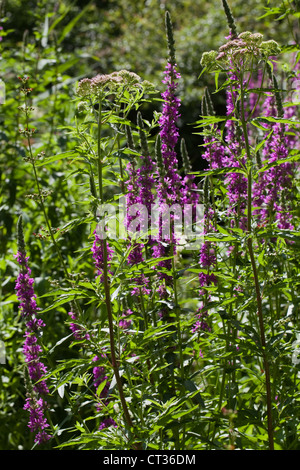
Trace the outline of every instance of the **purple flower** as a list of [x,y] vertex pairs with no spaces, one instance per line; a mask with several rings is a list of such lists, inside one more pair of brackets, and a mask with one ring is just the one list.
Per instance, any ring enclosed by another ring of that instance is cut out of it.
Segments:
[[[108,395],[110,384],[108,380],[108,376],[107,376],[105,371],[105,367],[101,365],[96,365],[98,366],[93,367],[93,384],[97,391],[97,389],[105,380],[105,384],[103,388],[100,393],[100,401],[97,405],[97,410],[100,411],[107,406],[108,402]],[[99,430],[103,429],[112,425],[117,427],[115,421],[110,417],[109,417],[104,419],[104,420],[100,425]],[[100,360],[99,356],[95,356],[93,359],[93,362],[97,362]],[[104,358],[105,354],[100,355]]]
[[36,314],[38,310],[36,302],[36,296],[33,289],[34,279],[30,277],[31,271],[28,265],[28,261],[29,257],[26,256],[25,252],[18,251],[15,256],[20,266],[21,270],[17,278],[16,285],[16,291],[19,302],[20,300],[19,307],[22,316],[31,318],[32,316]]
[[[160,216],[158,220],[158,233],[156,242],[153,246],[152,253],[154,258],[167,257],[175,254],[176,248],[175,249],[176,241],[173,228],[174,215],[170,213],[170,221],[165,216],[166,212],[172,204],[177,203],[182,204],[182,197],[187,197],[187,187],[182,194],[182,179],[178,171],[178,163],[177,154],[175,149],[179,136],[177,125],[177,121],[180,116],[179,112],[180,100],[176,95],[176,91],[178,84],[177,80],[180,76],[176,69],[176,64],[172,65],[169,61],[164,72],[165,77],[162,82],[168,86],[161,96],[164,100],[161,117],[159,118],[161,150],[161,162],[163,175],[159,175],[157,189],[158,203]],[[169,270],[171,269],[171,259],[160,261],[157,267]],[[172,277],[166,273],[159,272],[158,276],[168,284],[172,283]],[[165,225],[170,223],[170,229],[169,240],[166,236]]]
[[[76,340],[81,340],[85,339],[89,340],[90,339],[90,335],[88,333],[84,333],[84,328],[76,323],[71,322],[69,326],[72,332],[75,339]],[[72,320],[76,321],[77,319],[77,315],[73,312],[68,312],[69,317],[70,316]]]
[[106,243],[107,251],[107,263],[109,266],[109,261],[112,259],[113,251],[109,246],[108,242],[102,240],[95,230],[94,232],[95,238],[91,250],[93,254],[94,262],[97,269],[97,276],[101,276],[101,281],[103,281],[104,277],[103,273],[104,267],[104,243]]
[[[96,389],[97,390],[100,384],[104,382],[105,381],[106,382],[100,394],[100,396],[101,402],[97,404],[97,409],[100,410],[107,404],[107,399],[110,383],[108,380],[108,376],[106,375],[104,366],[98,366],[98,365],[93,368],[93,384]],[[99,361],[101,359],[97,356],[93,357],[93,362]]]
[[[258,217],[259,224],[265,225],[272,221],[277,223],[278,228],[285,229],[293,229],[291,208],[293,195],[292,191],[295,168],[295,164],[290,162],[286,162],[276,165],[277,162],[288,157],[289,149],[294,147],[295,143],[293,137],[288,135],[289,130],[289,126],[278,123],[270,123],[266,128],[266,138],[272,130],[272,133],[265,144],[262,153],[262,160],[264,164],[271,163],[276,164],[260,173],[253,185],[253,195],[255,208],[254,213]],[[275,99],[273,94],[270,93],[266,101],[265,110],[265,115],[268,116],[276,115]],[[284,117],[290,118],[294,111],[286,107]]]
[[154,202],[154,197],[153,190],[155,185],[155,181],[153,175],[155,169],[155,165],[153,161],[150,156],[141,156],[142,163],[140,167],[136,172],[136,183],[137,191],[136,200],[137,204],[141,204],[145,206],[147,210],[148,219],[147,221],[143,219],[143,216],[140,217],[141,230],[144,231],[151,226],[151,209]]
[[[151,208],[154,198],[153,192],[152,192],[154,185],[154,179],[152,175],[154,167],[152,159],[148,156],[142,156],[142,165],[137,169],[134,164],[130,163],[127,167],[129,178],[126,184],[127,188],[126,201],[127,210],[125,224],[127,229],[130,229],[130,225],[133,220],[138,220],[138,224],[135,229],[145,234],[150,227],[151,219]],[[131,250],[128,256],[128,263],[132,266],[142,263],[144,259],[143,254],[144,244],[135,242],[133,240]],[[144,294],[151,292],[147,287],[149,281],[142,273],[133,281],[141,287],[134,288],[131,295],[140,295],[141,291]],[[139,206],[146,210],[138,210]],[[134,209],[133,213],[129,212],[132,208]]]
[[106,418],[105,418],[103,422],[100,424],[99,429],[100,430],[110,427],[110,426],[117,427],[117,425],[114,420],[110,417]]
[[17,296],[20,302],[20,308],[22,317],[27,319],[23,351],[30,380],[33,386],[31,392],[27,394],[27,397],[24,409],[29,411],[30,416],[28,425],[32,432],[36,432],[35,442],[40,444],[51,438],[44,429],[49,426],[44,415],[44,410],[46,406],[46,402],[40,397],[48,394],[49,390],[45,380],[42,379],[47,371],[45,366],[40,359],[40,353],[43,351],[37,339],[41,329],[45,326],[44,322],[36,317],[38,310],[36,302],[36,296],[34,293],[34,279],[30,277],[31,271],[28,264],[28,258],[25,251],[22,228],[20,220],[18,238],[19,248],[16,257],[20,266],[20,272],[17,278],[16,285]]
[[30,416],[29,421],[28,427],[30,428],[31,432],[36,432],[34,441],[38,444],[44,443],[50,439],[50,436],[45,430],[49,425],[44,415],[45,407],[46,409],[46,404],[42,398],[38,399],[31,396],[26,399],[26,402],[23,409],[29,411]]
[[165,173],[164,178],[164,182],[160,181],[158,189],[159,202],[171,203],[182,200],[180,192],[182,181],[178,171],[178,163],[177,154],[175,148],[178,141],[179,135],[178,129],[176,123],[180,116],[179,109],[181,103],[180,99],[176,96],[176,91],[178,84],[176,80],[180,78],[180,74],[176,70],[176,66],[168,62],[164,72],[165,76],[162,82],[167,85],[167,89],[161,95],[164,100],[161,116],[159,120],[161,144],[162,161]]
[[127,309],[123,314],[119,322],[119,327],[125,330],[129,328],[130,328],[132,321],[131,319],[127,319],[125,318],[133,314],[133,313],[131,309]]
[[[218,141],[216,137],[212,136],[204,137],[204,144],[206,149],[202,156],[202,157],[208,161],[210,169],[220,169],[226,166],[225,157],[225,150],[223,145]],[[220,131],[216,129],[216,132],[220,138],[221,134]]]
[[192,333],[203,331],[211,331],[211,329],[208,324],[206,319],[208,318],[208,312],[205,310],[203,304],[197,311],[196,317],[197,319],[192,329]]
[[[247,223],[247,219],[244,214],[245,214],[247,199],[247,179],[241,172],[229,172],[225,179],[228,193],[229,205],[228,215],[233,217],[240,228],[246,229]],[[242,148],[240,144],[244,140],[243,136],[238,134],[239,130],[235,121],[228,119],[225,126],[226,130],[225,140],[227,144],[226,154],[223,160],[226,166],[239,169],[243,165],[246,163],[246,157],[242,157]],[[235,82],[237,77],[232,73],[228,75],[232,82],[233,90],[229,89],[227,91],[227,116],[231,116],[235,111],[237,92],[234,88],[238,85]],[[234,219],[231,224],[234,225]]]
[[[23,352],[25,357],[25,361],[27,365],[30,378],[33,383],[33,387],[36,392],[40,395],[45,395],[49,393],[49,389],[48,388],[45,380],[41,380],[47,371],[45,365],[40,361],[39,356],[42,351],[41,347],[38,343],[37,337],[35,335],[33,331],[28,328],[28,331],[25,332],[25,341],[23,347]],[[27,327],[29,326],[27,323]]]

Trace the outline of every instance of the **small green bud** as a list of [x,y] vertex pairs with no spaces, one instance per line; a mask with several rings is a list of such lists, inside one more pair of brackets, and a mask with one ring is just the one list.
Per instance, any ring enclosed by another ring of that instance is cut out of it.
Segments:
[[201,115],[203,116],[207,116],[208,114],[207,103],[207,99],[205,94],[202,98],[201,103]]
[[280,92],[278,88],[278,83],[275,75],[273,74],[272,78],[273,86],[275,90],[274,95],[275,93],[275,96],[277,112],[278,117],[283,117],[284,114],[282,102],[282,98]]
[[141,82],[141,85],[145,94],[151,93],[155,93],[156,91],[155,85],[150,82],[151,81],[145,80]]
[[256,161],[258,168],[262,168],[262,163],[261,156],[259,151],[258,150],[255,154]]
[[141,113],[139,111],[137,114],[137,122],[140,140],[140,143],[143,155],[145,156],[149,155],[149,151],[148,144],[145,131],[144,129],[144,125]]
[[216,58],[218,54],[218,52],[214,50],[210,50],[212,51],[202,53],[202,57],[200,63],[203,67],[209,67],[213,66],[216,62]]
[[204,200],[205,211],[209,210],[208,209],[209,203],[209,178],[207,175],[204,180],[203,188]]
[[91,84],[91,80],[87,78],[83,78],[78,84],[78,86],[76,92],[80,97],[84,97],[89,96],[92,92]]
[[128,148],[133,150],[135,148],[132,134],[131,127],[128,125],[125,126],[125,131],[128,147]]
[[96,199],[97,199],[97,193],[94,179],[90,174],[89,179],[91,195]]
[[260,45],[260,47],[261,53],[267,57],[275,55],[278,55],[281,51],[281,49],[277,42],[273,40],[268,40],[270,41],[262,41]]
[[213,102],[212,101],[211,96],[207,87],[206,86],[205,93],[206,100],[207,106],[207,114],[211,116],[215,115],[215,111],[213,106]]
[[160,134],[158,134],[156,139],[155,146],[155,157],[157,164],[160,177],[163,180],[165,173],[165,171],[162,158],[161,147],[161,139]]
[[175,65],[176,61],[175,54],[175,42],[173,32],[173,27],[170,14],[167,10],[165,16],[165,22],[166,30],[169,55],[170,64]]
[[242,39],[246,41],[250,40],[251,36],[252,38],[252,33],[248,31],[245,31],[241,33],[238,36],[239,39]]
[[186,144],[184,139],[182,137],[180,144],[181,155],[183,164],[183,167],[186,175],[187,174],[191,171],[192,166],[191,168],[190,158],[188,154]]
[[24,253],[25,253],[25,245],[23,227],[23,221],[22,216],[20,216],[17,223],[17,237],[18,251]]

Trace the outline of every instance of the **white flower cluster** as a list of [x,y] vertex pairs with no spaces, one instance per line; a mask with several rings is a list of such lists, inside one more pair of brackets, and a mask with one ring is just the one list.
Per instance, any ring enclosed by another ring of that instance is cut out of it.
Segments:
[[154,91],[154,85],[147,81],[142,81],[141,77],[135,73],[127,70],[122,70],[107,74],[99,74],[92,78],[91,79],[87,78],[82,79],[79,83],[76,91],[77,95],[83,98],[94,95],[100,95],[98,94],[105,90],[114,91],[121,86],[127,89],[134,88],[138,87],[144,90],[144,92],[149,93]]
[[273,40],[263,41],[263,35],[259,33],[252,33],[247,31],[239,34],[237,38],[227,41],[227,43],[221,46],[218,51],[213,50],[208,52],[203,53],[201,60],[201,65],[208,68],[221,69],[227,66],[234,66],[239,67],[244,66],[254,60],[266,59],[267,57],[278,55],[280,52],[280,48],[277,42]]

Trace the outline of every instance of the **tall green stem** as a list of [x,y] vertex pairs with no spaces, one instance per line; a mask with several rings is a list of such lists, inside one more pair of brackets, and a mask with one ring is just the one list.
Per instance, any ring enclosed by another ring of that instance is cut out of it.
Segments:
[[240,87],[241,85],[241,120],[245,142],[246,153],[247,157],[247,179],[248,183],[247,190],[247,244],[254,280],[257,304],[257,310],[259,322],[262,353],[264,367],[266,388],[267,410],[268,433],[269,445],[269,450],[274,450],[273,420],[272,417],[272,405],[271,391],[270,370],[267,356],[266,347],[265,331],[263,318],[262,303],[262,298],[259,283],[258,275],[253,248],[252,239],[252,227],[251,229],[252,221],[252,169],[250,148],[247,127],[247,123],[245,117],[245,109],[243,83],[243,76],[241,76]]
[[[178,338],[179,352],[180,366],[180,370],[181,378],[184,379],[183,359],[182,346],[182,341],[181,328],[179,310],[178,303],[178,299],[177,284],[176,279],[175,262],[174,255],[173,253],[172,260],[173,284],[174,290],[174,297],[175,305],[177,333]],[[174,252],[174,248],[172,246],[173,250]]]
[[[103,242],[103,281],[105,296],[105,300],[107,311],[109,330],[111,361],[114,372],[121,403],[125,419],[126,422],[129,428],[133,429],[133,423],[127,406],[122,383],[117,362],[114,335],[114,328],[112,308],[108,272],[108,266],[107,245],[105,239]],[[98,173],[99,195],[100,204],[103,204],[103,193],[102,170],[103,160],[102,162],[101,141],[101,128],[102,124],[101,101],[100,97],[99,104],[98,127],[97,137],[98,159]],[[135,449],[141,449],[141,443],[134,444]]]

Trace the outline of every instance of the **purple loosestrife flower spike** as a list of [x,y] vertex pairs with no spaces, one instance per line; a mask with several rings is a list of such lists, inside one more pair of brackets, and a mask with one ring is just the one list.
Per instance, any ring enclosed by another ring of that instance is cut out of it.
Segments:
[[151,213],[152,205],[154,202],[154,198],[155,180],[153,175],[156,170],[156,166],[153,160],[150,155],[142,118],[141,113],[138,113],[137,120],[139,129],[140,143],[142,152],[141,159],[141,163],[138,168],[136,174],[137,203],[145,206],[147,210],[148,215],[148,219],[147,221],[140,217],[140,222],[142,231],[145,231],[146,227],[151,228]]
[[[96,365],[93,369],[93,384],[97,392],[98,387],[105,381],[105,384],[100,393],[100,401],[97,405],[97,410],[102,411],[107,405],[109,400],[108,395],[110,383],[106,374],[104,366]],[[115,421],[110,417],[104,419],[104,421],[100,424],[99,429],[100,430],[112,425],[112,426],[117,427]],[[97,362],[101,359],[97,356],[93,357],[93,362]],[[105,357],[105,355],[103,354],[100,356]]]
[[[259,174],[257,181],[254,184],[253,191],[254,205],[258,207],[255,211],[261,225],[265,225],[272,221],[277,223],[278,228],[285,229],[294,229],[292,222],[292,213],[291,213],[293,193],[293,180],[295,169],[295,163],[290,162],[286,162],[279,165],[275,165]],[[294,143],[288,134],[289,126],[281,123],[271,123],[267,128],[267,135],[272,132],[265,145],[262,152],[264,163],[274,163],[280,160],[288,157],[289,148],[293,148]],[[278,117],[291,117],[292,110],[287,108],[283,108],[276,80],[274,80],[274,75],[269,73],[271,85],[275,90],[274,94],[269,94],[265,108],[265,116],[277,114]]]
[[[176,68],[174,40],[171,18],[169,12],[166,12],[165,19],[169,56],[162,83],[166,85],[166,89],[161,95],[164,101],[161,116],[159,120],[159,128],[160,126],[159,138],[156,142],[156,152],[159,175],[157,183],[157,193],[160,217],[161,221],[159,221],[157,242],[153,247],[153,257],[156,258],[174,255],[176,248],[176,242],[172,227],[174,216],[170,217],[171,226],[170,235],[165,236],[166,232],[164,224],[167,223],[165,215],[168,208],[175,203],[182,203],[182,179],[178,171],[178,163],[176,151],[176,146],[179,135],[178,129],[176,124],[179,117],[180,100],[176,95],[176,91],[180,75]],[[158,262],[158,266],[170,270],[172,262],[171,259]],[[158,276],[168,284],[172,284],[172,277],[162,272]]]
[[50,439],[50,437],[45,430],[49,425],[44,415],[45,404],[42,398],[37,399],[34,397],[28,397],[24,406],[24,410],[29,411],[30,417],[28,426],[32,432],[36,433],[35,436],[34,442],[40,445],[44,443]]
[[[228,197],[230,205],[229,210],[229,214],[236,218],[240,228],[244,229],[246,228],[247,220],[244,214],[245,212],[247,197],[247,178],[242,173],[236,172],[232,172],[227,175],[225,182],[227,185],[228,193]],[[240,143],[243,139],[243,136],[239,134],[239,129],[236,125],[235,121],[228,119],[225,125],[226,129],[227,157],[226,159],[228,167],[240,168],[241,164],[245,164],[245,157],[241,158],[241,147]],[[227,103],[227,116],[232,116],[235,112],[237,92],[235,89],[231,90],[227,90],[226,105]],[[238,78],[231,72],[228,77],[232,80],[232,87],[237,86],[236,79]]]
[[[127,191],[126,196],[126,203],[127,211],[126,216],[125,223],[127,230],[129,230],[132,222],[136,220],[140,216],[140,212],[132,214],[130,213],[130,209],[134,207],[138,202],[138,197],[137,182],[137,172],[136,165],[134,160],[127,165],[126,169],[129,177],[126,183],[126,187]],[[133,242],[133,246],[131,251],[128,257],[128,263],[132,265],[140,263],[143,259],[142,252],[142,248],[141,244]],[[136,229],[141,230],[140,221]]]
[[192,333],[203,331],[211,331],[211,329],[208,324],[206,320],[208,317],[208,313],[204,308],[203,304],[202,304],[197,311],[196,317],[197,319],[195,323],[192,328]]
[[[213,243],[209,241],[204,241],[200,249],[200,255],[199,262],[201,267],[208,270],[208,273],[202,272],[199,275],[199,281],[201,287],[208,286],[212,283],[216,284],[217,280],[216,277],[210,270],[214,268],[216,263],[215,247]],[[215,231],[215,228],[213,224],[214,216],[214,210],[210,208],[209,201],[209,178],[210,177],[206,176],[204,182],[203,190],[204,194],[204,235],[211,232]],[[200,290],[200,295],[204,294],[205,290]]]
[[100,276],[101,281],[103,281],[103,276],[104,276],[103,272],[104,268],[104,243],[106,243],[107,247],[107,263],[111,260],[113,255],[113,251],[110,247],[107,241],[100,239],[102,238],[98,235],[96,229],[94,232],[95,238],[91,250],[93,254],[94,262],[97,269],[97,276]]
[[[127,212],[125,222],[127,229],[129,229],[131,222],[138,217],[138,225],[135,229],[139,229],[141,233],[146,233],[149,227],[151,209],[151,205],[153,201],[152,189],[154,184],[154,180],[152,176],[153,168],[153,163],[151,159],[148,155],[149,151],[141,114],[138,112],[137,121],[138,125],[142,152],[146,152],[141,157],[142,164],[137,168],[134,158],[128,165],[127,170],[129,178],[126,184],[127,191],[126,196],[126,200]],[[132,241],[133,245],[127,260],[130,265],[135,265],[141,263],[144,259],[143,254],[144,244]],[[150,292],[147,288],[148,280],[142,274],[133,281],[138,285],[131,291],[132,295],[137,295]],[[129,148],[133,148],[134,146],[130,128],[128,128],[126,133]],[[138,210],[137,213],[130,214],[130,209],[135,207],[143,207],[147,209],[146,214]]]
[[[179,134],[176,124],[179,114],[180,101],[176,94],[177,83],[176,79],[180,77],[180,74],[176,72],[176,66],[168,62],[165,71],[165,77],[163,81],[167,86],[167,90],[161,94],[164,99],[162,114],[159,120],[161,145],[158,151],[159,161],[161,153],[161,164],[158,162],[158,168],[161,167],[160,177],[158,181],[157,190],[159,209],[162,216],[162,222],[166,219],[164,215],[166,208],[173,204],[182,202],[182,180],[178,171],[178,162],[175,148],[177,143]],[[154,258],[168,256],[169,249],[158,242],[153,248],[153,254]],[[173,243],[173,252],[175,249],[176,240],[171,232],[169,240],[162,240],[168,243]],[[159,262],[159,266],[170,268],[171,264],[171,260]],[[159,238],[161,239],[165,229],[160,224],[159,231]],[[162,275],[165,279],[171,282],[171,277]],[[160,145],[158,140],[157,145]]]
[[20,271],[16,283],[16,288],[17,296],[20,302],[20,308],[22,317],[27,319],[26,324],[25,339],[23,349],[28,376],[27,384],[27,397],[24,409],[29,411],[30,417],[28,425],[32,432],[36,432],[35,442],[40,444],[51,438],[44,430],[48,426],[44,413],[46,406],[46,402],[42,397],[48,394],[49,390],[45,380],[42,379],[47,371],[45,366],[40,360],[41,347],[38,343],[38,338],[41,328],[45,326],[44,322],[36,317],[38,310],[33,287],[34,283],[34,279],[30,277],[31,271],[28,264],[29,257],[26,256],[25,245],[23,230],[22,217],[18,220],[17,232],[18,246],[18,252],[15,256],[20,266]]
[[164,181],[165,171],[164,165],[163,164],[161,148],[161,138],[160,134],[158,134],[155,143],[155,156],[158,174],[161,181],[162,182]]
[[164,100],[162,114],[159,120],[161,144],[162,159],[165,171],[165,182],[168,190],[167,195],[161,195],[165,198],[167,196],[169,201],[163,201],[166,202],[174,202],[180,200],[180,196],[181,178],[178,172],[178,163],[176,150],[175,150],[179,135],[178,129],[176,124],[177,120],[180,116],[179,109],[181,103],[179,98],[176,95],[176,89],[178,84],[176,79],[180,78],[180,74],[176,70],[176,66],[168,62],[165,71],[165,76],[163,83],[167,85],[167,89],[161,95]]
[[166,85],[166,89],[161,95],[164,100],[161,116],[159,120],[161,148],[161,157],[164,174],[164,179],[163,184],[160,178],[158,192],[159,202],[169,204],[175,202],[180,202],[181,198],[180,190],[181,184],[181,178],[178,172],[178,162],[175,148],[178,140],[179,134],[176,122],[180,116],[179,109],[181,104],[180,100],[176,95],[176,91],[180,74],[176,69],[173,30],[169,12],[166,12],[166,28],[169,52],[169,59],[166,66],[162,83]]

